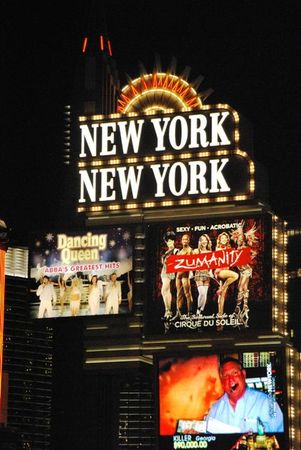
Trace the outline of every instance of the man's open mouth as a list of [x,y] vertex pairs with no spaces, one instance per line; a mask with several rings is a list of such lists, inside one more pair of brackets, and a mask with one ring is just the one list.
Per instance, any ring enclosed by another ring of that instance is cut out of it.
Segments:
[[238,385],[237,383],[236,383],[232,385],[230,389],[231,391],[232,392],[233,392],[237,389]]

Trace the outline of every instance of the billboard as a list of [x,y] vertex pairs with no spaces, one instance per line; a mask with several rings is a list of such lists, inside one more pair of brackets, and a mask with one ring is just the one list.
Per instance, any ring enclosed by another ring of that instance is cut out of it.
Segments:
[[30,317],[40,319],[45,318],[86,316],[129,313],[132,308],[132,279],[133,257],[133,233],[130,228],[116,228],[91,230],[84,232],[79,231],[57,232],[47,232],[33,237],[30,255]]
[[175,207],[185,204],[201,204],[211,202],[241,201],[254,197],[254,162],[250,159],[249,146],[241,139],[239,114],[227,105],[205,106],[201,110],[132,117],[127,117],[123,115],[80,117],[77,133],[78,161],[78,212],[125,211],[141,208]]
[[152,243],[149,258],[149,267],[148,292],[153,292],[148,301],[148,316],[146,322],[146,330],[148,334],[205,332],[214,331],[220,332],[252,329],[271,329],[272,322],[271,313],[272,298],[271,287],[272,272],[271,253],[271,218],[267,215],[248,215],[239,217],[232,216],[207,219],[201,218],[197,220],[175,221],[161,225],[153,225],[149,227],[149,238]]
[[256,352],[247,350],[237,353],[197,353],[182,355],[157,355],[157,396],[159,413],[158,426],[158,449],[163,450],[201,448],[230,450],[236,448],[278,448],[285,449],[286,433],[285,400],[283,374],[284,358],[281,351],[264,351]]

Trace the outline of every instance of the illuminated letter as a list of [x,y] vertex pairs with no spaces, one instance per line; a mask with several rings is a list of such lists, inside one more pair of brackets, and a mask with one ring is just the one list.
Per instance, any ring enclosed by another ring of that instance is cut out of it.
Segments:
[[209,191],[206,185],[205,173],[206,175],[207,166],[205,162],[201,161],[191,161],[193,162],[189,162],[190,170],[190,189],[188,193],[189,195],[198,194],[200,193],[205,194]]
[[88,235],[84,236],[81,238],[81,247],[88,247]]
[[[164,141],[164,137],[169,120],[170,122],[170,117],[168,117],[161,119],[157,118],[155,119],[151,119],[152,124],[153,123],[157,138],[157,146],[154,151],[163,151],[165,150]],[[160,122],[163,122],[163,128],[160,127]]]
[[[210,114],[212,122],[211,123],[211,139],[210,146],[228,145],[231,144],[222,126],[223,123],[226,118],[229,114],[228,110],[227,112],[219,113],[220,112]],[[218,118],[220,115],[222,116],[220,122],[218,122]],[[220,141],[217,139],[220,138]]]
[[[170,166],[170,164],[166,163],[164,164],[155,164],[150,166],[154,174],[156,180],[157,188],[157,192],[155,193],[155,197],[164,197],[165,195],[164,191],[163,190],[163,185],[164,181],[167,171]],[[161,175],[160,171],[160,167],[164,168],[163,169],[163,173]]]
[[62,249],[66,247],[66,238],[67,238],[65,234],[58,234],[57,237],[57,248],[58,250]]
[[[127,154],[128,152],[129,141],[131,140],[132,141],[133,149],[134,153],[138,153],[141,135],[142,127],[144,120],[137,120],[137,122],[134,120],[128,121],[130,122],[124,121],[118,122],[118,127],[119,127],[122,145],[123,154]],[[136,127],[136,123],[138,123],[138,132],[136,128]],[[128,130],[126,130],[127,124],[128,126]]]
[[[186,167],[184,163],[178,162],[179,163],[174,163],[171,167],[169,174],[169,187],[173,195],[178,196],[182,195],[187,187],[188,177],[187,171]],[[176,172],[177,168],[180,168],[180,174],[177,179],[180,181],[180,187],[178,191],[176,188],[176,183],[175,185],[176,177]]]
[[[221,172],[230,159],[224,157],[221,161],[221,167],[217,168],[218,165],[220,161],[219,159],[215,160],[210,160],[209,162],[211,165],[211,186],[210,193],[223,192],[230,191],[230,188]],[[218,188],[218,184],[220,185],[220,189]]]
[[[122,198],[124,200],[128,199],[127,198],[129,187],[131,187],[132,194],[133,196],[133,200],[137,198],[143,166],[138,166],[134,167],[132,166],[128,168],[124,167],[117,168],[117,172],[118,172],[121,190]],[[128,169],[128,173],[126,177],[125,172]],[[136,169],[138,172],[137,177],[135,171]]]
[[[172,147],[177,150],[183,148],[187,141],[188,137],[188,128],[186,120],[181,116],[175,116],[171,121],[169,131],[169,140]],[[177,145],[176,138],[176,125],[178,121],[179,121],[181,125],[180,128],[180,141],[179,145]]]
[[209,142],[208,143],[206,131],[205,129],[207,125],[207,121],[206,117],[202,114],[196,114],[198,115],[193,115],[189,116],[191,124],[191,140],[189,146],[189,148],[197,148],[200,146],[204,148],[208,146]]
[[[104,123],[99,126],[102,128],[102,144],[100,154],[103,155],[115,155],[116,153],[116,146],[114,143],[114,139],[116,128],[116,124],[117,123],[114,122],[110,123]],[[110,142],[113,144],[110,150],[108,148],[108,142]],[[112,130],[111,134],[108,133],[108,129],[110,126]]]
[[88,125],[80,125],[81,131],[81,152],[79,156],[82,157],[86,157],[87,155],[85,151],[85,144],[86,142],[89,149],[92,157],[97,156],[97,130],[98,124],[92,124],[93,132],[93,138],[88,127]]
[[93,175],[93,181],[90,180],[87,170],[81,170],[79,171],[80,177],[80,196],[79,203],[83,203],[87,201],[86,200],[84,196],[84,189],[86,186],[86,189],[92,202],[95,202],[96,198],[96,175],[98,171],[98,169],[92,169],[91,172]]
[[70,258],[71,253],[70,249],[66,248],[64,249],[63,249],[60,256],[61,256],[61,262],[64,264],[69,264],[71,260],[71,256]]
[[[106,168],[104,169],[100,169],[99,171],[101,174],[101,196],[99,197],[99,201],[103,201],[114,200],[116,199],[116,194],[114,190],[113,190],[114,186],[114,179],[116,171],[114,168]],[[108,188],[109,188],[114,192],[112,192],[111,196],[108,196]],[[110,179],[109,178],[108,180],[109,176],[111,176]]]

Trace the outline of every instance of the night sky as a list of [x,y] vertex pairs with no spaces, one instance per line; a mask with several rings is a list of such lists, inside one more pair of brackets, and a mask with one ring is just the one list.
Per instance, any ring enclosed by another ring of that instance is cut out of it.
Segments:
[[203,74],[204,79],[198,91],[212,88],[214,92],[205,103],[227,103],[250,120],[254,128],[255,159],[265,166],[269,176],[270,197],[269,204],[278,215],[286,219],[295,216],[300,219],[301,141],[300,89],[301,85],[301,15],[298,1],[255,1],[187,0],[181,3],[165,2],[108,0],[98,2],[94,10],[93,1],[58,2],[54,1],[43,2],[4,0],[1,5],[1,70],[2,85],[1,95],[0,198],[0,217],[5,219],[9,227],[27,230],[54,226],[57,209],[63,195],[60,168],[63,145],[63,107],[68,102],[83,38],[92,21],[89,17],[91,13],[100,33],[106,28],[110,39],[122,86],[127,83],[127,77],[136,78],[139,74],[140,61],[150,73],[159,55],[163,72],[168,69],[174,57],[177,62],[177,76],[190,67],[189,82]]

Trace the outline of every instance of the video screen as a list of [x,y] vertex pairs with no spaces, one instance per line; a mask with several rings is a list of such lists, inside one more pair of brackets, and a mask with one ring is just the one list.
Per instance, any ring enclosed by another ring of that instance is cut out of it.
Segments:
[[262,215],[239,217],[224,217],[177,222],[151,226],[149,231],[151,246],[148,269],[150,288],[153,293],[149,299],[146,329],[148,334],[173,334],[197,332],[210,332],[241,331],[251,329],[271,329],[272,296],[271,291],[272,272],[271,249],[271,217]]
[[121,314],[131,313],[133,300],[132,280],[133,266],[133,231],[128,228],[111,228],[85,231],[54,232],[50,231],[33,237],[30,255],[30,316],[35,319]]
[[271,351],[203,354],[195,353],[183,356],[157,356],[157,385],[159,418],[158,423],[158,441],[160,450],[183,448],[203,448],[223,450],[264,448],[285,450],[286,427],[283,365],[284,361],[282,351]]

